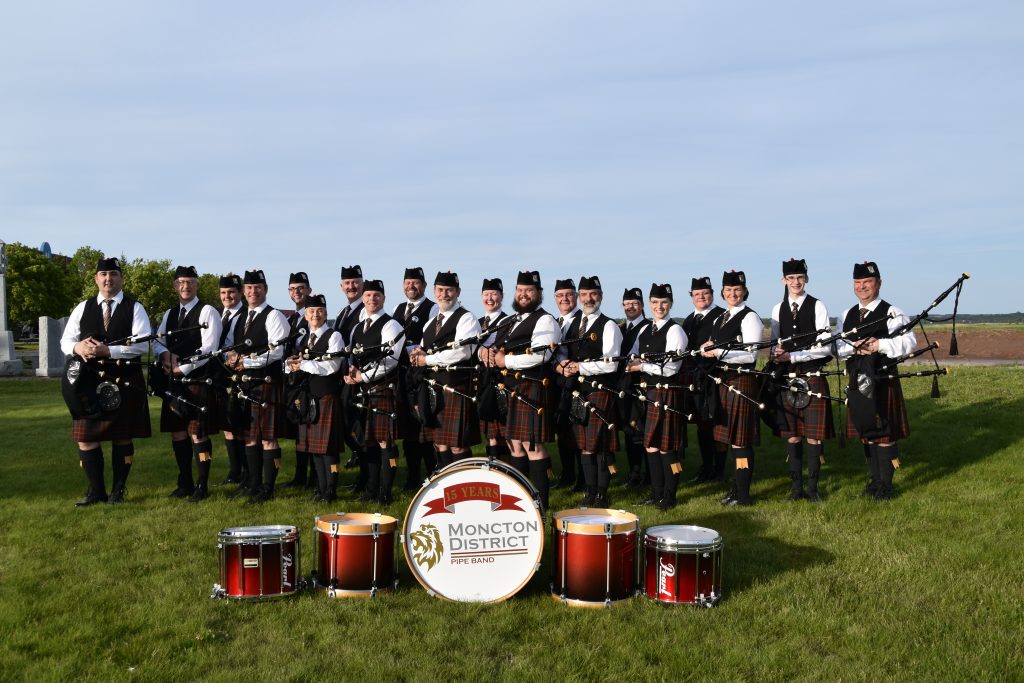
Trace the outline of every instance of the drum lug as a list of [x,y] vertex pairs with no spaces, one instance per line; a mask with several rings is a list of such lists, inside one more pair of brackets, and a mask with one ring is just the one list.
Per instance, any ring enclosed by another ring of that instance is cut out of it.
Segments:
[[214,584],[212,590],[210,597],[212,599],[222,599],[226,598],[227,592],[218,584]]

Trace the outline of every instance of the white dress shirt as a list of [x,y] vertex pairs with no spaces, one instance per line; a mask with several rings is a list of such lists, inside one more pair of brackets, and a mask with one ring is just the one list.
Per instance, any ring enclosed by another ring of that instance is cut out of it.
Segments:
[[[402,324],[392,318],[385,323],[381,331],[381,343],[389,343],[398,339],[398,342],[393,344],[388,354],[379,362],[370,363],[366,368],[361,370],[362,383],[368,383],[385,376],[398,365],[399,359],[402,349],[401,338],[404,334]],[[380,311],[368,316],[365,307],[361,312],[359,325],[365,325],[365,320],[370,320],[373,325],[384,313]]]
[[[87,303],[83,301],[76,306],[69,317],[60,341],[61,351],[67,355],[72,355],[76,344],[81,340],[81,320]],[[151,334],[151,325],[147,314],[141,303],[136,301],[132,317],[132,333],[133,337],[147,336]],[[109,346],[110,357],[114,359],[127,358],[138,358],[148,350],[148,343]],[[122,290],[112,297],[113,302],[110,312],[111,318],[125,297]],[[96,300],[102,311],[105,299],[97,293]]]
[[[794,363],[816,360],[829,357],[832,351],[829,347],[813,346],[809,348],[790,352],[790,361]],[[815,319],[815,330],[826,330],[817,336],[818,340],[830,338],[829,330],[831,326],[827,309],[821,301],[817,300],[814,307]],[[776,340],[782,336],[780,328],[780,313],[782,304],[778,303],[773,307],[771,315],[771,339]],[[786,305],[790,310],[794,301],[801,310],[808,294],[804,293],[795,300],[787,296]],[[797,344],[802,346],[812,343],[809,338],[802,338]],[[786,336],[791,336],[787,331]]]
[[[288,337],[291,332],[286,316],[280,310],[274,309],[267,315],[266,322],[267,339],[269,343],[278,343]],[[243,357],[243,368],[262,368],[283,358],[285,351],[285,345],[279,345],[272,349],[259,354],[255,358]],[[259,316],[268,305],[266,302],[254,308],[247,308],[242,311],[241,315],[248,317],[249,311],[253,309],[256,313],[255,318]],[[244,320],[242,324],[244,329]]]
[[[546,345],[558,343],[562,338],[562,329],[555,318],[549,314],[541,316],[536,322],[531,341],[532,346]],[[524,370],[542,365],[550,360],[553,354],[552,350],[546,347],[543,351],[532,353],[523,352],[505,355],[505,365],[510,370]],[[521,319],[511,325],[510,334],[522,323]]]
[[[916,336],[912,329],[894,338],[878,338],[878,352],[888,357],[893,358],[908,354],[916,348]],[[888,331],[892,332],[909,322],[907,315],[900,309],[890,304],[889,314],[895,317],[888,318],[887,327]],[[837,340],[839,359],[845,359],[854,354],[854,342],[847,340]],[[861,307],[859,304],[845,310],[843,315],[838,319],[836,333],[842,332],[844,322],[848,315],[857,315],[859,320],[859,311]],[[875,300],[863,307],[873,312],[881,302],[881,298],[876,298]],[[868,337],[874,336],[869,329]]]
[[[427,366],[446,365],[453,365],[470,359],[473,355],[473,344],[443,350],[425,355],[425,362]],[[456,326],[455,341],[459,342],[468,338],[478,336],[480,332],[480,326],[474,314],[468,311],[464,311]],[[436,315],[427,320],[425,329],[435,325]],[[446,318],[455,312],[451,311],[444,314]],[[443,325],[447,325],[447,320],[443,320]]]
[[[324,376],[333,374],[339,371],[344,359],[339,355],[328,359],[315,360],[307,359],[301,360],[299,370],[308,374]],[[314,330],[311,324],[309,334],[317,336],[317,343],[323,334],[331,334],[326,351],[330,353],[336,353],[341,351],[344,347],[342,336],[326,324]],[[284,372],[291,373],[290,369],[286,362]]]
[[[204,304],[204,308],[200,311],[199,324],[205,323],[207,327],[201,330],[201,345],[199,349],[190,350],[190,353],[209,353],[217,350],[222,328],[222,321],[215,308],[209,305]],[[187,376],[194,370],[206,364],[209,359],[204,359],[194,363],[184,363],[179,365],[182,374]],[[167,322],[172,312],[178,316],[178,305],[165,312],[158,328],[158,333],[163,335],[167,330]],[[161,337],[154,342],[154,351],[157,358],[164,352],[168,351],[165,338]],[[192,310],[198,303],[198,296],[184,305],[187,316]]]
[[[682,359],[678,358],[661,363],[641,362],[640,371],[646,374],[667,377],[677,375],[682,364]],[[671,327],[666,334],[665,352],[681,353],[685,351],[688,341],[687,336],[681,325],[677,324]],[[653,328],[653,332],[659,331],[670,321],[667,319],[649,321]],[[641,332],[634,343],[631,353],[635,354],[639,353],[639,346],[640,336],[645,332]]]

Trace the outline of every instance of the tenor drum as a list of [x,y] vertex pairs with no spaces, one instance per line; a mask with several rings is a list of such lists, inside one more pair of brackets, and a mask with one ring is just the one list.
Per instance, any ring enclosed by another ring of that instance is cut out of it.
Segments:
[[397,519],[377,513],[335,513],[316,517],[314,527],[315,535],[313,583],[330,597],[373,597],[381,590],[391,589],[397,586],[395,567],[395,551]]
[[669,604],[694,604],[711,607],[722,598],[722,561],[723,539],[717,531],[697,526],[666,525],[652,527],[646,531],[644,540],[645,554],[645,573],[644,592],[650,599]]
[[282,525],[240,527],[223,529],[219,534],[217,543],[220,571],[220,583],[214,585],[211,597],[220,598],[259,600],[283,597],[294,594],[301,586],[300,545],[300,533],[298,527]]
[[463,602],[498,602],[511,597],[526,585],[539,568],[543,553],[544,534],[538,494],[527,478],[505,463],[485,458],[468,458],[453,463],[429,479],[414,497],[408,509],[400,541],[412,574],[430,595]]
[[599,607],[609,606],[632,597],[636,593],[637,581],[639,521],[637,516],[626,511],[595,508],[567,509],[556,513],[552,517],[552,544],[553,552],[551,592],[554,597],[569,605]]

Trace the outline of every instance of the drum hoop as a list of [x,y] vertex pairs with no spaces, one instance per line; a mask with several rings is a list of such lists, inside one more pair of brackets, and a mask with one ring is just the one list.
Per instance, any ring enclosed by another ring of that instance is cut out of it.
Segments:
[[259,526],[226,528],[221,530],[218,535],[219,542],[231,545],[258,545],[294,541],[300,541],[300,531],[298,527],[280,525],[282,526]]
[[[314,524],[315,530],[329,535],[346,536],[362,536],[394,533],[397,528],[398,520],[393,517],[376,513],[332,513],[315,517]],[[333,525],[332,522],[342,518],[356,520],[363,523]],[[374,524],[378,525],[375,532]]]
[[[660,525],[647,528],[644,539],[645,547],[652,547],[655,543],[668,549],[674,549],[680,547],[705,549],[723,545],[723,538],[719,532],[713,529],[692,525]],[[682,529],[697,531],[705,531],[714,533],[716,537],[708,541],[676,541],[657,535],[657,530],[665,528]]]
[[[413,565],[413,560],[408,552],[406,544],[409,532],[408,525],[413,515],[413,510],[429,485],[447,473],[469,469],[484,469],[483,464],[505,473],[522,488],[529,498],[539,503],[539,493],[524,475],[505,463],[484,457],[460,459],[431,476],[428,480],[412,498],[403,519],[400,546],[411,574],[431,597],[436,597],[452,602],[465,602],[444,595],[424,581],[419,572]],[[531,506],[532,511],[536,514],[540,536],[540,541],[533,572],[529,573],[516,587],[504,595],[489,601],[483,601],[478,604],[493,604],[502,602],[516,595],[532,580],[539,569],[543,560],[546,535],[543,531],[544,519],[538,506]],[[501,466],[507,466],[511,471],[507,472]],[[512,477],[513,471],[517,476]]]
[[697,554],[708,551],[718,551],[722,549],[723,544],[720,540],[705,544],[684,544],[686,543],[673,544],[664,542],[664,539],[656,539],[649,537],[645,537],[645,548],[668,552],[675,552],[686,551],[682,554]]
[[[609,532],[613,535],[621,535],[639,531],[639,517],[634,514],[624,510],[597,508],[574,508],[557,512],[552,515],[552,525],[558,531],[572,534],[585,535],[605,535]],[[593,515],[596,514],[603,514],[620,520],[606,523],[582,523],[567,521],[566,517],[577,515]],[[610,531],[606,528],[611,525]]]

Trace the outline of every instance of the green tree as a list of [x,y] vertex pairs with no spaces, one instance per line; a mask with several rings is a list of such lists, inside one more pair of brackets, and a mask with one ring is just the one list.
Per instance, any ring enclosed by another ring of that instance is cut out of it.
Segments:
[[61,317],[68,315],[73,305],[73,299],[70,294],[66,275],[62,267],[36,249],[20,243],[7,244],[7,251],[9,260],[7,274],[7,299],[11,326],[35,323],[40,316]]
[[95,270],[98,260],[104,256],[102,252],[89,246],[82,246],[74,253],[68,266],[66,275],[69,294],[74,304],[96,295],[95,276]]
[[158,321],[165,310],[177,304],[177,295],[173,288],[174,272],[169,259],[156,260],[136,259],[129,260],[122,256],[121,261],[124,283],[123,287],[125,291],[142,303],[151,319]]
[[219,311],[222,308],[219,296],[219,276],[215,274],[207,274],[200,275],[199,282],[199,298],[206,303],[215,306]]

